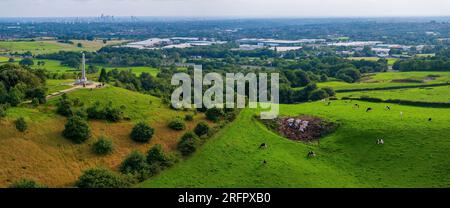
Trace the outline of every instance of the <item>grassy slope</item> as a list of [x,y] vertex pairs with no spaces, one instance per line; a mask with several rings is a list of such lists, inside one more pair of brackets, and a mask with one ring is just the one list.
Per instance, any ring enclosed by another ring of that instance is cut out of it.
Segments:
[[441,102],[450,103],[450,86],[442,86],[444,87],[439,87],[427,88],[429,87],[422,88],[400,89],[396,90],[374,91],[369,93],[367,92],[358,92],[338,93],[338,97],[356,97],[369,96],[375,98],[380,98],[384,100],[391,99],[409,100],[413,101],[434,102]]
[[[75,91],[69,94],[70,98],[80,97],[84,102],[86,107],[98,100],[104,104],[112,100],[115,106],[126,105],[125,116],[131,117],[132,121],[124,121],[117,123],[110,123],[102,121],[88,121],[93,131],[93,135],[85,144],[79,145],[74,144],[61,136],[67,119],[55,114],[53,105],[56,101],[52,100],[46,105],[35,109],[23,107],[9,108],[7,118],[0,120],[0,165],[0,187],[6,186],[13,181],[25,178],[29,178],[52,187],[70,186],[83,170],[97,166],[104,166],[116,169],[126,155],[135,149],[145,152],[154,144],[159,143],[168,151],[174,149],[182,133],[171,130],[167,127],[168,120],[176,116],[183,116],[186,112],[176,112],[163,105],[160,100],[154,97],[113,87],[108,87],[103,89]],[[139,144],[132,141],[129,137],[133,124],[141,120],[146,121],[157,130],[150,144]],[[113,141],[116,149],[112,155],[102,157],[91,154],[91,145],[100,136],[105,136]],[[18,133],[12,122],[19,117],[24,117],[30,127],[26,133]],[[188,129],[193,129],[197,122],[204,119],[203,115],[199,114],[194,121],[187,123]]]
[[[311,114],[337,121],[342,125],[335,133],[323,139],[320,148],[316,146],[293,142],[275,135],[251,118],[254,113],[249,110],[244,111],[236,121],[221,132],[192,157],[157,177],[140,184],[143,187],[450,187],[450,160],[450,139],[448,135],[450,119],[450,110],[412,107],[393,105],[393,111],[383,111],[384,105],[360,102],[361,109],[352,109],[352,103],[337,100],[330,107],[321,102],[296,105],[283,105],[280,112],[285,115]],[[305,158],[309,149],[315,150],[319,157],[312,159]],[[268,150],[258,150],[258,145],[266,141],[269,145]],[[383,138],[386,143],[383,147],[375,144],[377,138]],[[369,106],[376,110],[371,113],[365,113],[364,109]],[[404,112],[404,121],[400,120],[399,111]],[[261,160],[268,160],[267,166],[261,166]],[[433,122],[427,122],[427,117],[433,117]]]
[[[347,83],[339,81],[333,81],[318,83],[318,87],[324,87],[329,86],[336,90],[349,89],[375,88],[379,88],[395,86],[422,85],[420,84],[432,84],[450,82],[450,72],[388,72],[384,73],[377,73],[362,79],[362,81],[358,83]],[[422,82],[428,75],[441,75],[434,80],[428,80],[421,83],[410,83],[392,82],[392,80],[409,79],[417,80]]]

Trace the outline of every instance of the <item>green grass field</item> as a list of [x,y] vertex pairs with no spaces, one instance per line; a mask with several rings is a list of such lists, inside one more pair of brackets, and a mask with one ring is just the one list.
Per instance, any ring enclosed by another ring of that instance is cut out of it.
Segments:
[[[450,125],[449,109],[422,108],[392,105],[393,111],[383,111],[384,104],[359,102],[362,108],[358,109],[351,108],[353,104],[342,101],[334,101],[330,107],[321,102],[293,105],[281,105],[281,115],[294,115],[305,114],[319,116],[340,123],[340,128],[333,134],[321,139],[320,146],[291,141],[281,137],[270,131],[252,117],[256,113],[251,110],[244,110],[236,121],[221,131],[198,152],[183,162],[157,176],[142,183],[138,187],[450,187],[450,163],[448,159],[450,155]],[[310,159],[306,157],[309,150],[315,151],[318,157]],[[262,150],[258,148],[261,143],[268,143],[268,150]],[[386,143],[382,146],[376,144],[377,138],[383,138]],[[370,106],[375,110],[370,113],[365,113],[365,108]],[[404,119],[400,119],[400,111],[404,112]],[[433,117],[433,122],[427,122],[428,117]],[[262,165],[262,160],[267,160],[267,165]]]
[[[331,87],[336,90],[360,89],[371,88],[382,88],[396,86],[404,86],[433,84],[450,82],[450,72],[386,72],[384,73],[378,73],[370,75],[366,75],[362,78],[360,82],[356,83],[348,83],[340,81],[330,81],[321,83],[317,83],[319,87]],[[439,77],[430,78],[430,76],[437,76]]]
[[[73,40],[74,44],[60,43],[54,40],[38,40],[36,41],[0,41],[0,54],[16,53],[24,53],[30,51],[34,55],[54,53],[61,51],[96,51],[103,47],[103,46],[122,42],[124,41],[110,41],[106,44],[105,44],[100,40],[91,41]],[[77,47],[77,43],[81,43],[84,47]]]
[[362,97],[367,96],[374,98],[379,98],[384,100],[391,99],[395,99],[415,101],[430,102],[435,102],[450,103],[450,86],[445,86],[441,87],[429,87],[417,88],[405,89],[391,90],[377,91],[363,92],[359,92],[337,93],[338,97],[347,97],[358,98]]
[[99,66],[99,68],[104,68],[108,71],[110,71],[114,69],[121,70],[130,70],[130,68],[132,72],[138,76],[144,72],[146,72],[155,77],[159,73],[159,69],[150,67],[103,67]]
[[74,83],[75,80],[70,79],[64,80],[59,80],[49,79],[45,81],[48,89],[48,94],[49,94],[63,90],[71,88],[72,87],[68,84]]

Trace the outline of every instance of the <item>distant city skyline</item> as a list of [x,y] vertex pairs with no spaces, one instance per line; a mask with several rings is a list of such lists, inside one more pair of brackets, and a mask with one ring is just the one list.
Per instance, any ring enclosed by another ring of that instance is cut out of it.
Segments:
[[382,17],[387,16],[391,17],[404,16],[450,16],[450,1],[446,0],[317,0],[315,1],[309,0],[199,0],[0,0],[0,17],[85,17],[100,16],[101,14],[117,16],[139,16],[162,17],[279,17]]

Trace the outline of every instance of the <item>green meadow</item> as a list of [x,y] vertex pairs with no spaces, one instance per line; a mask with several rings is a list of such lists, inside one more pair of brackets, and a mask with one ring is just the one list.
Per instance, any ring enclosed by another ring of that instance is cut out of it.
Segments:
[[379,98],[384,100],[393,99],[405,100],[427,102],[433,102],[450,103],[450,86],[443,86],[441,87],[425,87],[405,89],[391,90],[376,91],[366,92],[358,92],[338,93],[338,97],[342,97],[359,98],[366,96],[373,98]]
[[[450,186],[450,163],[449,159],[450,145],[450,138],[448,134],[450,127],[449,109],[426,108],[392,105],[392,111],[384,111],[385,104],[359,102],[361,109],[352,108],[354,103],[343,101],[335,101],[329,106],[321,102],[292,105],[281,105],[281,114],[293,116],[304,114],[319,116],[341,124],[336,132],[320,140],[320,146],[315,143],[310,144],[292,141],[281,137],[269,130],[252,117],[258,112],[248,109],[242,112],[236,121],[229,125],[203,146],[196,154],[156,177],[139,184],[139,187],[446,187]],[[307,154],[311,149],[318,155],[314,158],[308,158]],[[258,148],[261,143],[268,143],[268,149],[262,150]],[[385,141],[385,145],[377,145],[376,140],[381,138]],[[364,112],[367,107],[371,107],[375,110],[369,113]],[[402,120],[399,111],[405,113]],[[429,117],[433,117],[433,122],[428,122]],[[266,165],[261,164],[263,160],[267,161]]]

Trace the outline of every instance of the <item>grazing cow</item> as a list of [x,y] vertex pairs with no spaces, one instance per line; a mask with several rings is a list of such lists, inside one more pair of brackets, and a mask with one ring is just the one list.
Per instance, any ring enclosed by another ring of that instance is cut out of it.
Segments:
[[358,108],[359,109],[360,108],[359,104],[354,104],[354,108]]
[[267,161],[265,160],[263,160],[262,164],[265,165],[267,164]]
[[307,156],[311,158],[311,157],[315,157],[316,155],[313,151],[309,151]]
[[431,122],[432,120],[432,118],[429,118],[428,121]]
[[390,106],[386,106],[386,110],[389,110],[390,112],[391,108]]
[[370,106],[369,108],[367,108],[366,112],[369,112],[373,110]]
[[378,145],[384,145],[384,140],[382,139],[378,139],[377,142]]
[[265,149],[269,146],[265,143],[262,143],[259,148],[261,149]]

